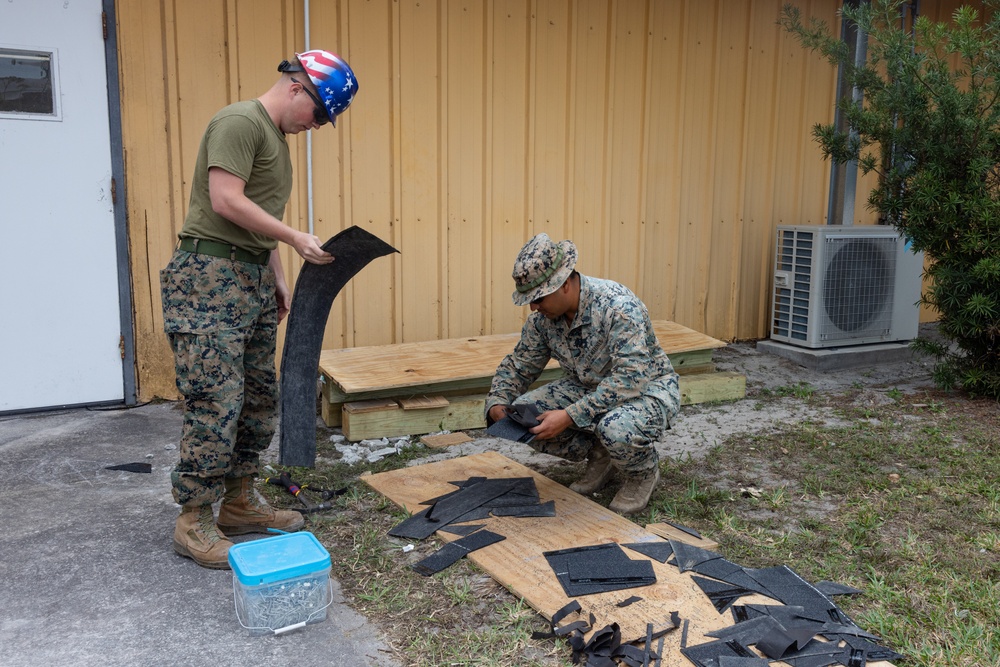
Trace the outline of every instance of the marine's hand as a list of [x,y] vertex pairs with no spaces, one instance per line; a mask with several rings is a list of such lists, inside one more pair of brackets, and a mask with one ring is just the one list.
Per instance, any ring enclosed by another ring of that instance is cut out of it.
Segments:
[[290,309],[292,298],[292,294],[284,280],[276,281],[276,297],[278,312],[278,321],[281,322],[287,315]]
[[540,424],[529,430],[539,439],[543,440],[552,438],[558,435],[568,428],[573,425],[572,419],[564,409],[542,412],[538,417]]
[[504,405],[497,404],[491,407],[488,413],[489,418],[494,423],[501,420],[507,415],[507,411]]
[[314,264],[328,264],[334,261],[334,257],[322,249],[320,239],[316,236],[302,232],[298,232],[295,237],[292,244],[298,254],[305,260]]

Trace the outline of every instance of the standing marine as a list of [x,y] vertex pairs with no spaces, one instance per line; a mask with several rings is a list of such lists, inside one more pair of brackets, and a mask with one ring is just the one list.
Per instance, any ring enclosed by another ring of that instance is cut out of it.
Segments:
[[[210,121],[200,144],[191,186],[190,203],[175,252],[160,276],[165,330],[174,354],[177,387],[184,399],[184,421],[177,464],[171,476],[173,498],[181,507],[173,538],[174,551],[208,568],[228,568],[229,535],[277,529],[294,532],[305,524],[299,512],[273,510],[256,491],[253,482],[259,471],[259,453],[268,447],[275,432],[279,401],[275,367],[277,327],[291,305],[291,293],[286,283],[277,244],[288,243],[308,263],[329,264],[335,258],[321,248],[319,237],[294,229],[282,221],[292,187],[292,163],[286,136],[334,124],[351,103],[359,87],[347,62],[329,51],[309,50],[279,64],[277,81],[257,99],[234,103],[222,109]],[[212,503],[222,500],[217,522]]]

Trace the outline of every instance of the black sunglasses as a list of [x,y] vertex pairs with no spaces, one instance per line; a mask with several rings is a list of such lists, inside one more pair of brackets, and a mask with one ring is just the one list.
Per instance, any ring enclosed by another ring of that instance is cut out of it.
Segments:
[[303,84],[293,77],[290,79],[301,86],[303,91],[313,100],[315,107],[313,113],[315,122],[321,126],[331,121],[325,106],[319,98],[315,94],[311,92],[305,84]]

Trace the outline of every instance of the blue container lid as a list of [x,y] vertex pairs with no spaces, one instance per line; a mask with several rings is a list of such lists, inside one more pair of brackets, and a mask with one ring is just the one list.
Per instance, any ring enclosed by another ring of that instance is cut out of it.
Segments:
[[303,531],[236,544],[229,549],[228,561],[237,579],[245,586],[257,586],[313,573],[330,567],[331,562],[329,554],[313,534]]

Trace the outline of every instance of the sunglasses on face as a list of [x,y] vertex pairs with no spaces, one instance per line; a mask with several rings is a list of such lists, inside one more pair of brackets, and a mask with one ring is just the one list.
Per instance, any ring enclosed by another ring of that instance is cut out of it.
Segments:
[[314,119],[317,124],[321,126],[331,121],[323,102],[303,84],[292,76],[291,80],[301,86],[303,91],[313,100],[315,107],[313,111]]

